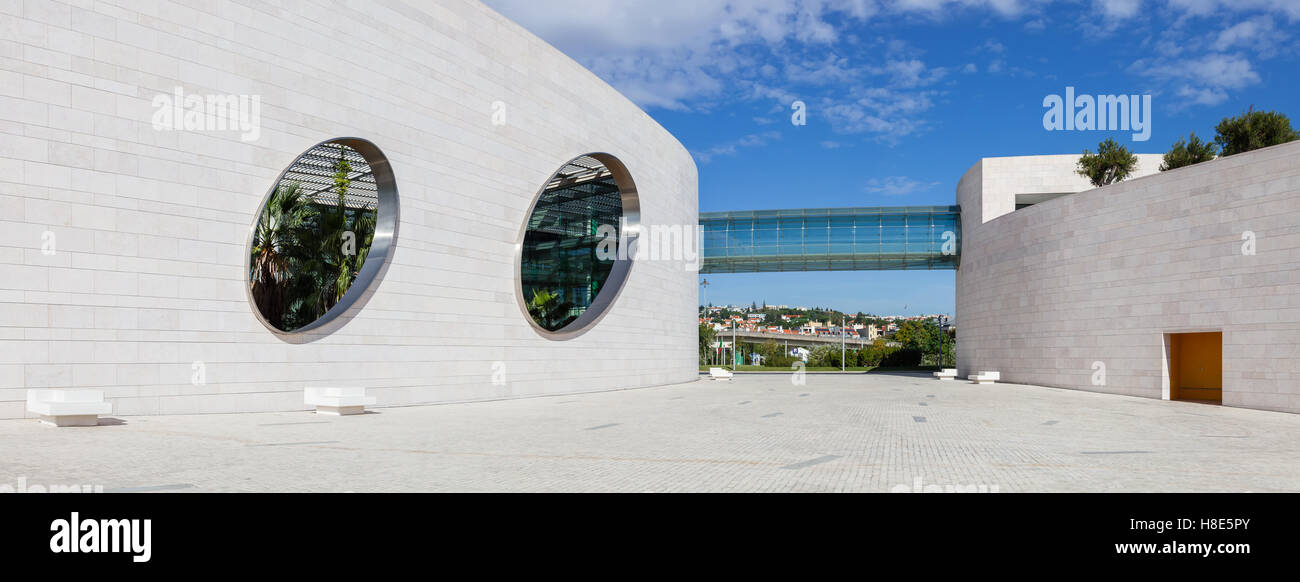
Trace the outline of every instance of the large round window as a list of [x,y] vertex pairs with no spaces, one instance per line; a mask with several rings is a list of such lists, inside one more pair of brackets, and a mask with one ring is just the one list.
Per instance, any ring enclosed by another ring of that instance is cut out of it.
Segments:
[[596,153],[579,157],[563,165],[545,184],[534,202],[525,225],[520,247],[518,299],[534,328],[551,339],[567,339],[583,333],[602,317],[621,289],[632,263],[639,222],[639,204],[635,186],[625,166],[614,156]]
[[281,174],[264,201],[253,229],[247,266],[249,296],[261,321],[274,331],[284,333],[317,330],[364,304],[384,272],[395,241],[398,215],[398,200],[394,178],[388,161],[374,144],[358,138],[342,138],[320,143],[301,155]]

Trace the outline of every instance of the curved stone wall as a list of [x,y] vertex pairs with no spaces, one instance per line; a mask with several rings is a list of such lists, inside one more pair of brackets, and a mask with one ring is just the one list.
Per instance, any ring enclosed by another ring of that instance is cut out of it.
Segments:
[[[5,16],[21,49],[0,59],[0,378],[0,418],[23,417],[25,388],[103,388],[118,415],[301,410],[303,386],[367,386],[384,406],[638,387],[694,380],[696,374],[695,276],[682,261],[659,260],[634,263],[621,294],[597,326],[580,336],[560,342],[536,333],[516,303],[516,254],[530,202],[559,165],[587,152],[607,152],[625,163],[639,190],[641,225],[691,225],[697,222],[697,175],[689,152],[639,108],[560,52],[477,1],[357,2],[323,8],[311,2],[274,6],[233,2],[103,2],[92,9],[54,0],[14,4]],[[278,337],[257,321],[246,295],[246,247],[260,204],[279,173],[312,144],[340,136],[362,137],[383,149],[400,190],[400,234],[387,270],[365,305],[337,329],[300,340]],[[177,96],[243,96],[260,122],[255,131],[223,131],[213,126],[174,130],[156,116]]]

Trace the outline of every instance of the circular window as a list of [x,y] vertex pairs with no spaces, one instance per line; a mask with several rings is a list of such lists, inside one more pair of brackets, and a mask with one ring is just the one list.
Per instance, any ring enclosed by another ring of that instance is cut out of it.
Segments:
[[625,166],[616,158],[607,154],[593,153],[575,159],[562,166],[546,183],[535,199],[524,227],[519,252],[519,280],[517,298],[528,319],[539,332],[552,339],[568,339],[584,332],[603,316],[620,292],[632,263],[639,224],[639,203],[635,186]]
[[320,143],[301,155],[277,178],[260,209],[250,239],[247,268],[249,297],[261,322],[277,333],[330,331],[347,320],[339,316],[360,309],[372,293],[391,257],[398,221],[398,196],[389,161],[373,143],[359,138],[340,138]]

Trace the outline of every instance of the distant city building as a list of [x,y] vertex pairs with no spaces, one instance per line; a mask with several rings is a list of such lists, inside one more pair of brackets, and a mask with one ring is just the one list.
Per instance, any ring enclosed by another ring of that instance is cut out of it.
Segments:
[[860,338],[872,341],[880,337],[880,332],[878,327],[874,325],[867,325],[865,326],[855,325],[855,331]]

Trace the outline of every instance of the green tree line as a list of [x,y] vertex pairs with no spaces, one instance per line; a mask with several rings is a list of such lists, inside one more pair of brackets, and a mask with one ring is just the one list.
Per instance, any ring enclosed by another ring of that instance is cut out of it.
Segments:
[[[1216,127],[1214,141],[1204,141],[1191,132],[1187,138],[1180,137],[1163,157],[1159,171],[1166,171],[1300,139],[1300,133],[1293,129],[1287,115],[1274,111],[1255,111],[1252,107],[1241,115],[1222,119]],[[1096,188],[1123,181],[1135,170],[1138,160],[1137,156],[1113,139],[1109,138],[1099,143],[1097,153],[1085,149],[1077,165],[1077,174],[1087,178]]]
[[[884,367],[953,367],[955,363],[955,334],[951,331],[944,331],[934,321],[904,321],[891,340],[878,339],[868,346],[848,347],[842,351],[840,345],[820,345],[810,350],[807,365],[811,367]],[[783,344],[773,340],[762,342],[741,342],[737,348],[745,363],[751,362],[750,354],[761,355],[763,367],[789,369],[798,358],[787,353]],[[707,325],[700,325],[700,365],[707,365],[717,360],[716,351],[712,346],[716,338],[714,330]],[[729,350],[724,356],[724,364],[731,356]]]

